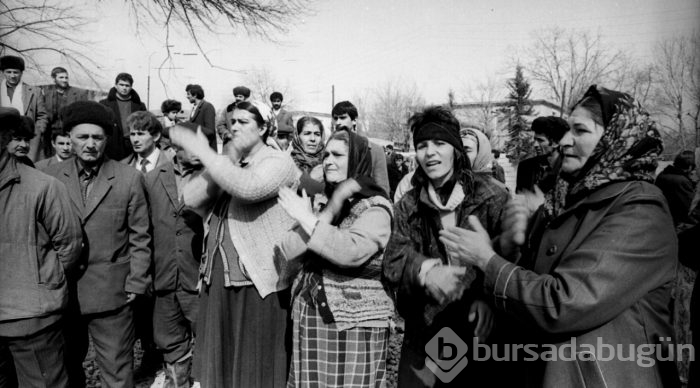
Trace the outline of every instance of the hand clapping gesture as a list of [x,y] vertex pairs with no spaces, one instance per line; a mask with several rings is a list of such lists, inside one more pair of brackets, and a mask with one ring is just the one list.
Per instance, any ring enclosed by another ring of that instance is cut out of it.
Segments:
[[305,190],[302,190],[302,196],[297,195],[290,187],[282,187],[279,191],[279,202],[282,207],[289,215],[291,217],[296,220],[308,235],[311,235],[318,219],[314,214],[312,210],[311,202],[308,197]]

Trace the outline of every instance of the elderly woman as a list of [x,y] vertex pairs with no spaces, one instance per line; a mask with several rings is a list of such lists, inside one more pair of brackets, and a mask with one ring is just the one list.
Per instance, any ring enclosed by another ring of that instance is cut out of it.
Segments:
[[[449,255],[439,237],[440,231],[448,228],[467,227],[468,217],[475,216],[494,235],[499,234],[501,213],[508,199],[507,191],[488,176],[473,173],[461,139],[459,121],[444,107],[431,107],[412,116],[410,123],[419,166],[413,177],[413,187],[395,205],[394,229],[386,251],[383,271],[386,277],[397,290],[398,311],[405,319],[405,334],[399,369],[399,386],[433,387],[439,382],[426,364],[426,343],[444,328],[449,328],[466,341],[476,336],[482,341],[488,336],[491,326],[491,310],[483,300],[485,296],[481,291],[480,271],[471,264],[463,265]],[[476,371],[477,363],[471,363],[453,382],[456,386],[467,386]]]
[[296,135],[293,137],[291,154],[293,159],[297,166],[302,172],[300,188],[306,190],[307,194],[312,195],[323,191],[323,171],[321,165],[323,155],[325,148],[325,132],[322,122],[316,118],[311,116],[303,116],[297,122]]
[[289,309],[289,288],[295,272],[280,253],[281,238],[295,223],[278,203],[278,191],[284,187],[295,187],[298,183],[298,172],[289,154],[266,147],[265,142],[272,116],[266,105],[260,103],[240,102],[232,113],[231,142],[227,149],[229,155],[218,155],[209,147],[207,139],[200,131],[196,134],[177,127],[171,129],[172,142],[199,159],[206,169],[203,175],[190,181],[183,191],[185,203],[193,207],[201,207],[203,203],[213,200],[214,206],[210,216],[204,262],[201,267],[200,312],[197,323],[197,341],[194,360],[195,375],[203,387],[278,387],[285,386],[289,362],[289,349],[284,340],[288,337]]
[[280,204],[298,223],[281,245],[288,260],[304,259],[304,268],[294,285],[293,320],[293,359],[287,387],[321,386],[326,387],[381,387],[386,385],[386,364],[389,333],[389,320],[394,311],[393,302],[381,280],[381,264],[384,250],[391,232],[391,205],[385,192],[370,178],[372,163],[367,139],[349,131],[338,131],[330,137],[323,160],[326,196],[330,198],[329,206],[332,210],[317,216],[311,210],[308,200],[287,189],[280,190]]
[[[515,320],[521,343],[532,344],[534,353],[546,350],[536,345],[546,344],[559,347],[558,356],[523,363],[516,381],[525,386],[564,387],[660,387],[678,384],[676,368],[669,354],[673,339],[670,307],[672,282],[677,261],[677,243],[671,218],[662,193],[652,183],[658,155],[663,147],[653,121],[628,95],[592,85],[569,117],[570,129],[561,140],[560,145],[563,158],[560,177],[542,205],[531,218],[525,205],[512,203],[507,210],[499,246],[493,247],[488,233],[473,219],[471,231],[455,228],[444,231],[441,237],[448,254],[458,261],[478,266],[485,274],[484,287],[498,308],[506,312]],[[496,251],[505,256],[517,256],[517,246],[521,247],[518,260],[514,263],[504,260]],[[532,231],[526,235],[526,225],[532,222]]]

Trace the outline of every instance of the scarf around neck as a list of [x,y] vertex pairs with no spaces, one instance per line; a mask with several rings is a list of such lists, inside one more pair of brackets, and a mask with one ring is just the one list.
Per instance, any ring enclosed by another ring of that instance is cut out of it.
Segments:
[[7,87],[6,80],[5,80],[0,83],[0,105],[4,107],[13,107],[19,111],[21,115],[25,115],[23,92],[23,83],[19,82],[14,88],[14,93],[11,101],[7,93]]
[[323,154],[325,150],[325,135],[323,131],[321,131],[321,135],[320,146],[316,152],[312,153],[307,153],[304,149],[298,133],[294,134],[291,146],[291,155],[297,166],[302,170],[308,172],[316,166],[322,163]]

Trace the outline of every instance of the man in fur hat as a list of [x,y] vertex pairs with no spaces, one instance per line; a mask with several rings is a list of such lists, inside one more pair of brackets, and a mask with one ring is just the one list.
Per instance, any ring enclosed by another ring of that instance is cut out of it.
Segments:
[[15,56],[7,55],[0,58],[0,69],[3,74],[4,80],[0,82],[0,106],[5,107],[12,107],[18,110],[21,115],[29,117],[33,120],[35,133],[40,136],[34,136],[30,143],[30,148],[28,156],[33,162],[42,159],[40,152],[40,139],[46,128],[48,119],[41,95],[40,89],[29,85],[22,81],[22,76],[25,69],[25,64],[22,58]]
[[241,102],[249,99],[251,94],[251,90],[244,86],[236,86],[233,90],[233,94],[235,100],[224,109],[221,112],[217,121],[216,127],[217,133],[224,142],[227,142],[230,137],[231,118],[236,105]]

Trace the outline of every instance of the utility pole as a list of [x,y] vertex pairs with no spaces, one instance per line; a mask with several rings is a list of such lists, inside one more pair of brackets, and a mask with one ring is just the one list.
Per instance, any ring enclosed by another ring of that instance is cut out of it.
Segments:
[[558,117],[563,117],[564,107],[565,102],[566,98],[566,86],[567,82],[565,79],[563,89],[562,98],[560,106],[560,116]]
[[332,98],[331,111],[335,104],[335,87],[336,86],[332,85],[332,91],[331,89]]

